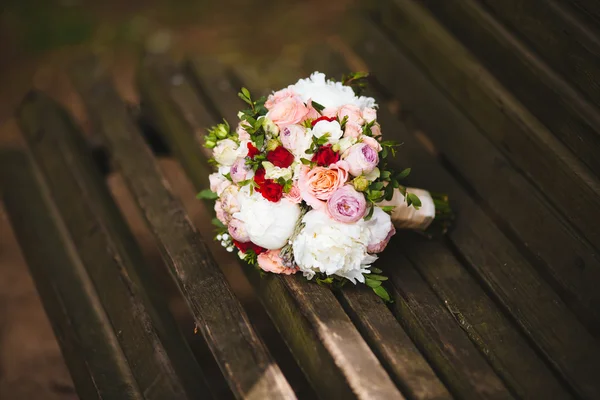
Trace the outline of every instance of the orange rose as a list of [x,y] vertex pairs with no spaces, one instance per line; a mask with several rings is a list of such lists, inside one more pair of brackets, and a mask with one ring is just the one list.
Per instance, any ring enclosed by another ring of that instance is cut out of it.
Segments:
[[280,256],[280,249],[276,250],[270,250],[259,255],[258,254],[257,261],[259,266],[263,271],[279,274],[291,275],[297,272],[297,268],[289,268],[284,266]]
[[299,177],[298,184],[302,198],[307,204],[316,209],[322,209],[326,204],[326,202],[337,189],[345,184],[348,178],[348,165],[345,161],[341,161],[335,164],[331,164],[329,167],[315,167],[311,169],[307,166],[303,166]]

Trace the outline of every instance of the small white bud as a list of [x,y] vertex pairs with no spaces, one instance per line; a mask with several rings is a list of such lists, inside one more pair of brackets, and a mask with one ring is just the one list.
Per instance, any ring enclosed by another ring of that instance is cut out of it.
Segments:
[[229,235],[225,233],[225,234],[222,235],[222,240],[227,240],[231,237]]
[[223,240],[222,239],[222,235],[220,234],[216,236],[216,239],[219,241]]
[[233,246],[227,247],[227,252],[233,252],[234,249]]

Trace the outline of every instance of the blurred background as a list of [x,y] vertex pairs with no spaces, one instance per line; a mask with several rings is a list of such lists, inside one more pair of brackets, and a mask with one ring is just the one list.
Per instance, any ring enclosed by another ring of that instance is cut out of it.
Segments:
[[[135,100],[133,77],[139,55],[143,52],[173,54],[176,58],[188,54],[213,55],[227,63],[249,58],[267,71],[272,61],[277,60],[277,66],[269,73],[274,73],[287,63],[299,62],[302,47],[325,37],[336,30],[340,19],[353,8],[352,0],[306,1],[272,0],[222,0],[218,1],[186,0],[105,1],[71,0],[2,0],[0,7],[0,145],[20,145],[21,137],[13,117],[15,109],[30,88],[40,89],[64,103],[89,133],[89,125],[67,76],[65,70],[72,60],[89,51],[99,54],[113,67],[119,91],[127,100]],[[77,399],[72,382],[5,213],[0,203],[0,399]],[[132,229],[141,242],[150,262],[158,263],[151,236],[145,229],[119,176],[110,176],[109,184],[117,200],[125,209]],[[173,188],[194,202],[193,191],[187,182],[181,182]],[[167,163],[162,165],[175,183],[180,172],[176,165]],[[191,213],[194,220],[207,222],[210,216]],[[241,293],[249,289],[241,277],[236,292]],[[193,334],[191,325],[186,333]]]

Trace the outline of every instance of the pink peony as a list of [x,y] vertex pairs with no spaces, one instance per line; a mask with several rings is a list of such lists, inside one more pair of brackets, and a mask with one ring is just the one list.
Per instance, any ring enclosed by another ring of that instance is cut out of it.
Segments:
[[249,126],[248,122],[244,121],[241,121],[238,125],[236,129],[236,134],[237,132],[240,141],[244,141],[249,140],[251,139],[250,134],[246,131],[245,126]]
[[240,206],[238,200],[239,189],[236,185],[231,185],[224,190],[221,195],[219,200],[222,204],[222,210],[230,216],[236,212],[240,211]]
[[222,203],[219,199],[215,203],[214,208],[216,215],[217,219],[226,226],[228,224],[231,217],[223,210]]
[[292,187],[289,192],[284,194],[283,196],[294,203],[299,204],[302,200],[302,198],[300,190],[297,183],[294,183]]
[[257,261],[259,266],[263,271],[279,274],[291,275],[297,272],[297,268],[289,268],[284,266],[281,259],[280,254],[280,249],[276,250],[270,250],[259,255],[258,254]]
[[251,167],[246,164],[246,159],[241,157],[235,160],[230,169],[230,174],[231,178],[234,183],[238,183],[251,178],[253,174]]
[[298,185],[302,198],[307,204],[316,209],[322,209],[326,205],[325,203],[338,188],[345,184],[348,178],[348,166],[346,162],[342,161],[332,164],[328,167],[316,167],[311,169],[307,166],[302,167],[298,181]]
[[389,231],[387,236],[382,240],[376,243],[368,245],[367,250],[370,253],[374,254],[382,252],[387,246],[392,236],[394,236],[396,232],[395,227],[392,225],[390,230]]
[[367,204],[363,194],[355,190],[352,185],[344,185],[333,193],[327,202],[327,208],[332,218],[338,222],[347,223],[354,223],[361,219],[365,214]]
[[370,137],[365,135],[361,138],[362,142],[368,145],[372,148],[377,152],[380,152],[382,149],[382,147],[378,140],[374,139],[376,138]]
[[362,116],[361,109],[355,105],[350,104],[340,107],[337,112],[337,115],[340,121],[343,121],[344,117],[348,117],[348,122],[355,124],[361,125],[365,122]]
[[377,113],[376,109],[372,108],[365,108],[362,112],[362,116],[364,120],[368,123],[369,123],[376,119],[377,117]]
[[338,112],[338,108],[336,107],[328,107],[321,111],[322,116],[328,117],[331,118],[336,117]]
[[213,173],[209,175],[210,190],[220,196],[223,191],[229,186],[231,185],[231,182],[225,178],[222,174],[218,173]]
[[302,122],[306,117],[309,112],[309,110],[301,99],[302,98],[289,89],[285,89],[270,96],[268,101],[265,103],[265,107],[269,110],[266,117],[272,121],[281,128],[285,127],[292,124],[296,124]]
[[362,129],[361,125],[351,122],[347,122],[345,126],[344,133],[344,137],[357,138],[362,134]]
[[386,248],[391,238],[396,232],[395,228],[391,220],[390,215],[385,212],[379,207],[375,206],[372,217],[369,221],[365,221],[365,227],[368,229],[370,238],[367,248],[368,253],[380,253]]
[[232,238],[237,241],[242,242],[249,242],[250,238],[246,230],[244,222],[236,218],[232,218],[229,223],[228,227],[228,231]]
[[381,131],[380,127],[376,122],[371,128],[372,136],[376,138],[377,137],[381,136]]
[[378,153],[370,146],[365,143],[359,143],[352,146],[346,151],[342,157],[349,165],[349,172],[354,176],[359,176],[362,174],[368,174],[376,168],[379,161]]

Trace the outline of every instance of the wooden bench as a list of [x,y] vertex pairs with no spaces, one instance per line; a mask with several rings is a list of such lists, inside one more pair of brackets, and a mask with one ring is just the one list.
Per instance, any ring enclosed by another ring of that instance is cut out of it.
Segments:
[[[452,3],[424,0],[384,0],[376,8],[349,19],[341,32],[306,50],[301,62],[291,65],[274,58],[266,74],[264,65],[225,65],[201,55],[179,64],[167,58],[145,57],[137,74],[141,114],[134,116],[112,85],[110,73],[93,57],[76,64],[71,74],[96,134],[101,137],[113,168],[122,175],[209,350],[208,361],[196,357],[174,319],[155,275],[151,272],[80,130],[61,106],[40,92],[30,93],[18,111],[18,120],[29,150],[1,150],[0,155],[3,200],[60,344],[81,399],[311,398],[410,399],[543,399],[600,398],[600,189],[598,155],[600,144],[599,35],[591,22],[597,17],[593,1],[458,0]],[[389,287],[396,302],[388,306],[365,287],[347,287],[335,292],[295,276],[261,276],[252,268],[239,264],[300,369],[290,368],[276,345],[258,332],[219,268],[198,230],[209,233],[211,228],[194,226],[169,184],[146,140],[150,133],[160,136],[197,191],[207,188],[210,168],[201,140],[206,128],[225,118],[233,122],[240,107],[236,94],[242,84],[260,95],[289,84],[317,69],[335,77],[353,69],[373,72],[370,93],[380,101],[379,119],[387,138],[403,142],[395,164],[412,167],[411,184],[448,193],[459,218],[446,237],[432,241],[410,232],[399,232],[377,264],[390,276]],[[218,368],[229,389],[219,392],[213,369]]]

